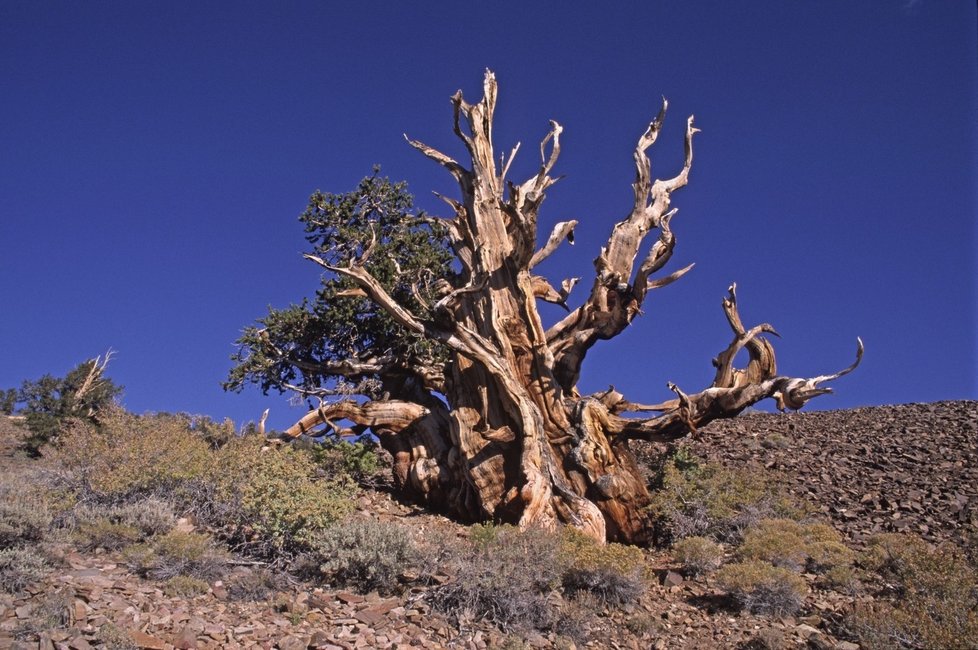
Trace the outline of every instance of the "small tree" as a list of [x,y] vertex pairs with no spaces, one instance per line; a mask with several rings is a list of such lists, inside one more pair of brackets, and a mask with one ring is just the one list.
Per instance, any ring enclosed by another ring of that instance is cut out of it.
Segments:
[[61,378],[46,374],[39,379],[25,381],[16,397],[16,403],[24,403],[20,411],[30,432],[25,444],[31,453],[37,453],[42,446],[57,436],[65,420],[72,418],[79,418],[95,422],[101,410],[111,405],[123,390],[103,374],[111,357],[111,351],[104,358],[96,357],[78,365]]
[[[315,300],[271,313],[245,332],[226,387],[236,390],[249,383],[318,400],[287,435],[372,432],[393,456],[395,482],[402,491],[463,517],[551,527],[562,522],[600,540],[643,542],[650,536],[650,495],[628,444],[632,439],[671,442],[715,419],[734,416],[764,398],[774,398],[781,408],[799,409],[811,398],[831,391],[821,385],[853,370],[862,356],[861,342],[855,364],[836,374],[807,378],[778,375],[772,343],[761,335],[776,333],[768,323],[746,329],[740,318],[734,285],[722,305],[734,339],[715,359],[716,377],[708,388],[690,395],[670,383],[676,398],[658,405],[635,404],[613,389],[583,397],[576,386],[588,350],[625,330],[640,312],[650,291],[677,281],[690,267],[659,277],[677,242],[670,228],[672,194],[686,185],[692,162],[693,118],[686,124],[685,161],[676,177],[653,181],[646,153],[662,129],[666,105],[640,136],[635,151],[634,204],[595,258],[590,293],[562,319],[546,327],[537,309],[537,299],[566,305],[577,278],[563,280],[558,289],[534,269],[566,239],[572,242],[576,220],[557,222],[541,247],[537,241],[538,213],[560,152],[561,126],[554,121],[542,144],[539,172],[520,184],[506,179],[517,146],[507,158],[496,157],[491,136],[498,89],[493,73],[486,72],[482,101],[469,105],[458,92],[453,98],[455,131],[472,158],[469,167],[419,141],[408,142],[455,177],[461,194],[457,199],[443,197],[454,215],[440,220],[414,213],[404,186],[372,176],[349,195],[314,194],[302,219],[312,251],[304,256],[326,271]],[[750,354],[746,368],[735,368],[733,360],[743,348]],[[646,255],[638,256],[649,233],[659,233]],[[649,412],[652,417],[623,417],[624,412]]]

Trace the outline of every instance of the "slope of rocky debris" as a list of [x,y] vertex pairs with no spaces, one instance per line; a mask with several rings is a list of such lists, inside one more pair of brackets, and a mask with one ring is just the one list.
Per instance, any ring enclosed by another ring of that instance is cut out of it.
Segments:
[[[824,589],[812,580],[805,608],[796,617],[755,616],[736,609],[711,578],[684,579],[668,551],[649,550],[645,555],[652,584],[641,599],[617,609],[586,601],[579,604],[581,616],[574,634],[504,631],[477,620],[453,621],[433,611],[426,599],[426,585],[414,584],[398,595],[359,594],[326,586],[283,580],[272,593],[248,599],[235,596],[229,585],[261,568],[242,560],[200,595],[179,597],[168,593],[164,584],[135,576],[119,553],[99,550],[84,553],[66,544],[59,567],[18,595],[0,594],[0,647],[81,650],[92,648],[279,648],[283,649],[424,648],[802,648],[855,650],[859,647],[839,631],[838,621],[853,604],[853,595]],[[931,541],[964,541],[965,528],[978,520],[978,402],[944,402],[782,415],[750,413],[732,421],[714,423],[687,441],[695,453],[728,465],[757,464],[780,474],[793,493],[814,505],[857,545],[875,531],[912,531]],[[428,538],[465,539],[470,529],[396,501],[384,492],[366,492],[358,502],[359,515],[399,523]],[[0,421],[0,472],[20,472],[28,462],[10,441],[16,430]]]
[[858,542],[878,532],[912,532],[933,543],[948,540],[963,542],[964,527],[978,523],[978,401],[959,401],[862,408],[848,410],[778,414],[750,413],[733,420],[717,421],[699,431],[690,444],[695,453],[726,464],[756,463],[783,475],[794,494],[813,503],[832,519],[835,526]]

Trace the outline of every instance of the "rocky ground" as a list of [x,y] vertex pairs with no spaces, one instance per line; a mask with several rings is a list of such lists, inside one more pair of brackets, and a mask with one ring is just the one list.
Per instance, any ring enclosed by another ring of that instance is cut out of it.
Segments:
[[[0,594],[0,647],[85,650],[92,647],[189,648],[405,648],[576,647],[557,631],[547,634],[506,633],[475,621],[460,626],[431,611],[424,598],[424,587],[413,588],[394,598],[294,583],[267,598],[255,601],[233,599],[226,586],[233,574],[257,570],[246,564],[235,567],[226,580],[214,582],[207,593],[190,598],[167,597],[160,584],[133,576],[119,556],[106,553],[83,554],[67,546],[61,567],[18,597]],[[946,402],[786,415],[755,414],[705,427],[690,443],[697,453],[728,464],[756,463],[781,474],[789,490],[811,502],[856,544],[876,531],[913,531],[930,540],[966,543],[965,525],[978,523],[978,402]],[[619,611],[591,605],[580,623],[587,640],[575,645],[595,648],[830,648],[857,650],[836,625],[855,597],[813,586],[804,610],[796,617],[775,619],[738,612],[710,579],[684,580],[676,571],[668,552],[649,551],[647,559],[656,579],[642,600]],[[468,529],[395,501],[382,492],[370,492],[360,500],[362,514],[401,521],[429,536],[465,537]],[[0,435],[0,472],[19,471],[27,461],[17,455],[10,438]],[[29,634],[48,611],[59,613],[48,629]],[[120,632],[116,646],[105,645],[112,630]],[[0,433],[13,431],[5,423]]]

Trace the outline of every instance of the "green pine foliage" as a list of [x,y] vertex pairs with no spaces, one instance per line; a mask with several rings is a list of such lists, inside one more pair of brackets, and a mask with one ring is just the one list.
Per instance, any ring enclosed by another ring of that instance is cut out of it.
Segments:
[[76,366],[62,378],[47,374],[36,380],[27,380],[15,394],[10,389],[0,394],[2,411],[9,414],[14,412],[16,404],[24,404],[18,413],[24,416],[29,433],[24,445],[33,454],[37,454],[41,447],[58,436],[67,420],[74,418],[95,422],[100,412],[113,405],[123,389],[111,380],[101,375],[79,396],[79,391],[97,363],[98,359],[91,359]]
[[[235,363],[224,386],[226,390],[240,391],[248,384],[256,384],[266,394],[271,390],[286,392],[295,386],[308,390],[323,389],[369,395],[380,390],[376,377],[364,376],[351,383],[331,376],[322,365],[337,360],[379,358],[408,367],[412,360],[440,359],[445,353],[438,345],[406,331],[372,301],[352,291],[354,283],[326,272],[314,297],[282,309],[269,308],[269,313],[243,332],[237,353],[231,358]],[[346,265],[365,256],[364,266],[398,302],[423,318],[428,309],[416,296],[430,294],[430,286],[437,280],[452,277],[452,255],[444,228],[415,210],[406,185],[381,177],[376,167],[373,175],[363,179],[354,191],[344,194],[314,193],[300,218],[313,254],[331,265]]]

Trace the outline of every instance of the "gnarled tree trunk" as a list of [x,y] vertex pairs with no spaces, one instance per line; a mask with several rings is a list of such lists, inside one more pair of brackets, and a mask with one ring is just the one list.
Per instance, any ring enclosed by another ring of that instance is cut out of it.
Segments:
[[[690,267],[660,277],[676,242],[670,227],[672,194],[687,184],[693,156],[694,118],[687,119],[684,166],[674,178],[653,181],[646,152],[656,140],[666,114],[666,104],[640,137],[634,152],[636,174],[633,209],[615,228],[594,262],[595,272],[589,295],[561,321],[547,328],[537,311],[537,299],[565,304],[577,279],[563,280],[560,291],[533,269],[573,233],[576,221],[559,222],[539,249],[536,215],[554,178],[550,174],[559,156],[561,128],[555,121],[541,146],[540,171],[519,185],[505,179],[518,145],[499,169],[492,141],[492,123],[498,88],[492,72],[486,72],[482,101],[469,105],[458,92],[453,98],[455,134],[463,141],[472,161],[468,167],[417,140],[409,143],[443,167],[459,182],[460,199],[444,198],[455,214],[445,219],[462,272],[454,284],[442,283],[431,304],[432,318],[423,320],[398,303],[363,267],[370,245],[361,258],[338,267],[310,254],[305,257],[356,282],[366,299],[373,300],[410,332],[438,341],[451,352],[447,365],[406,367],[395,360],[376,359],[337,364],[333,372],[350,377],[380,375],[389,400],[325,402],[288,431],[292,436],[308,433],[323,423],[339,431],[339,422],[351,422],[350,432],[372,431],[393,455],[395,480],[401,489],[467,520],[492,519],[524,525],[573,525],[596,539],[640,543],[649,539],[648,490],[628,446],[631,439],[668,442],[686,435],[714,419],[731,417],[764,398],[773,397],[782,408],[800,408],[809,398],[830,391],[819,385],[849,372],[860,362],[862,344],[854,364],[840,373],[807,379],[778,376],[772,345],[761,334],[776,334],[769,324],[745,329],[738,313],[734,285],[722,306],[733,333],[732,343],[715,358],[716,377],[707,389],[688,395],[671,385],[677,399],[651,406],[632,403],[615,391],[582,397],[575,388],[586,354],[594,344],[620,334],[639,312],[649,291],[679,279]],[[735,354],[746,346],[750,361],[745,369],[733,368]],[[648,234],[658,233],[644,258],[638,257]],[[644,418],[623,417],[625,412],[655,414]]]

